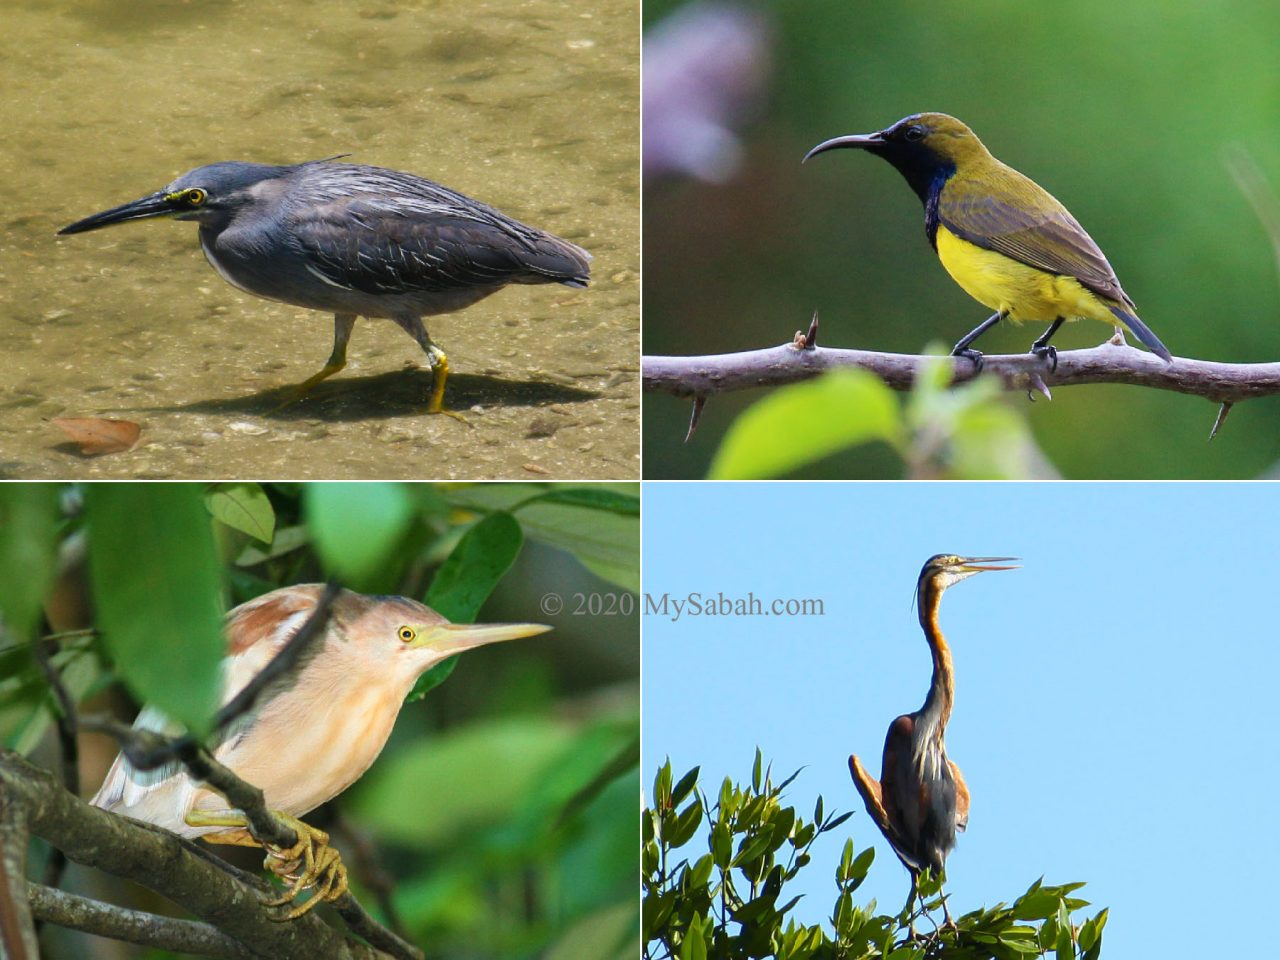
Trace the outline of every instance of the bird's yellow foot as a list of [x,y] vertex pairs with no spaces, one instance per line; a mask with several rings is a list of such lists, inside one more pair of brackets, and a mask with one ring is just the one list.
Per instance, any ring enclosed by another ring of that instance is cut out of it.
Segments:
[[308,378],[301,383],[286,389],[284,398],[273,410],[277,411],[286,408],[306,398],[317,385],[341,371],[345,366],[345,360],[338,364],[331,359],[318,373]]
[[302,891],[315,887],[313,895],[283,914],[271,918],[280,921],[287,921],[304,915],[320,902],[336,900],[348,890],[347,871],[337,851],[330,847],[328,834],[280,811],[274,814],[294,829],[298,839],[292,847],[284,848],[262,843],[249,833],[244,815],[237,811],[213,811],[191,810],[186,817],[186,822],[193,826],[215,826],[228,828],[219,832],[205,835],[204,839],[212,843],[257,846],[261,846],[268,851],[263,866],[287,882],[287,887],[282,897],[263,899],[264,906],[273,907],[294,903]]
[[283,915],[273,918],[281,921],[295,919],[305,914],[320,902],[333,902],[348,890],[347,871],[337,850],[330,847],[328,834],[293,817],[276,813],[296,831],[299,841],[289,849],[265,845],[267,852],[264,867],[289,883],[282,897],[264,901],[264,905],[273,907],[294,904],[302,891],[315,887],[313,894],[307,900],[294,906]]
[[426,412],[430,414],[445,414],[465,424],[471,425],[462,414],[445,408],[443,404],[443,398],[449,373],[449,366],[447,356],[438,346],[433,344],[427,351],[433,374],[433,385]]

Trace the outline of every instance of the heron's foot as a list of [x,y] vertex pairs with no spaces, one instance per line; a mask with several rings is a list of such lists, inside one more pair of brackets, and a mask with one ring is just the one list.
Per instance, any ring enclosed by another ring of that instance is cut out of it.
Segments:
[[1033,344],[1030,352],[1042,359],[1048,358],[1051,372],[1056,372],[1058,361],[1057,351],[1055,345],[1038,342]]
[[981,373],[984,365],[984,355],[979,351],[975,349],[966,347],[958,347],[952,350],[951,356],[967,358],[972,361],[975,365],[977,373]]
[[[276,815],[289,824],[296,832],[298,840],[292,847],[282,848],[271,845],[264,845],[268,853],[263,866],[288,883],[282,896],[262,901],[269,907],[292,905],[286,913],[271,918],[280,921],[292,920],[304,915],[321,902],[331,902],[342,896],[348,889],[347,870],[338,852],[330,846],[328,834],[293,817],[276,811]],[[306,901],[296,903],[298,897],[303,891],[311,888],[315,891]]]
[[301,383],[286,389],[285,397],[277,406],[273,408],[273,412],[277,412],[305,399],[317,385],[341,371],[346,366],[345,361],[337,364],[331,360],[316,374],[308,378]]
[[433,373],[433,385],[426,412],[430,414],[443,414],[451,417],[464,424],[471,425],[461,413],[445,408],[443,401],[445,389],[449,373],[449,366],[448,359],[444,352],[433,343],[427,350],[428,357]]

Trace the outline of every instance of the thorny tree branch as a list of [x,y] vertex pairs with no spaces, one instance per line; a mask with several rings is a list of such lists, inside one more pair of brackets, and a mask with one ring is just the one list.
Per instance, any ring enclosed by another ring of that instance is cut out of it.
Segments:
[[[1223,405],[1215,431],[1232,404],[1244,400],[1280,394],[1280,363],[1237,364],[1177,358],[1169,365],[1151,354],[1129,347],[1118,337],[1092,349],[1058,351],[1056,370],[1047,359],[1028,354],[984,356],[982,373],[1000,378],[1007,390],[1035,390],[1046,394],[1050,387],[1102,383],[1117,383],[1144,386],[1198,396]],[[817,347],[817,320],[816,315],[807,334],[797,334],[793,341],[776,347],[727,354],[689,357],[649,356],[642,359],[643,389],[693,399],[696,407],[688,435],[692,435],[706,397],[747,388],[778,386],[805,380],[831,369],[858,367],[874,373],[894,390],[910,390],[923,365],[935,357]],[[977,365],[969,358],[951,357],[955,384],[978,376]]]
[[[191,775],[224,795],[230,804],[244,813],[252,834],[258,841],[288,848],[297,842],[296,832],[266,807],[262,790],[242,780],[210,755],[202,744],[189,735],[168,738],[151,731],[136,729],[107,718],[83,717],[76,721],[74,706],[54,670],[49,677],[62,705],[70,711],[71,721],[82,729],[102,731],[114,737],[132,764],[139,769],[152,769],[176,760]],[[223,732],[238,718],[252,709],[264,690],[294,671],[326,628],[333,603],[341,589],[333,582],[327,584],[311,616],[259,674],[215,715],[215,732]],[[348,891],[333,904],[351,930],[383,953],[405,960],[421,960],[422,952],[379,924]],[[76,860],[76,854],[47,837],[55,847]],[[168,895],[167,883],[158,887],[144,880],[138,881]],[[109,863],[100,863],[103,868],[116,873]],[[296,920],[276,926],[292,926]]]

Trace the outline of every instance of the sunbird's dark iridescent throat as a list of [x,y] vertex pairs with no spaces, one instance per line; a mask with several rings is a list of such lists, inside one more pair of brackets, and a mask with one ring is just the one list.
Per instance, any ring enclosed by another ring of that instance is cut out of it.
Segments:
[[1099,247],[1059,201],[1033,181],[993,157],[976,135],[961,121],[942,113],[921,113],[903,119],[886,129],[872,134],[837,137],[815,146],[804,159],[836,148],[857,148],[882,156],[899,171],[924,203],[926,233],[945,269],[970,296],[997,312],[961,339],[951,353],[981,362],[981,354],[970,345],[1000,320],[1049,322],[1049,329],[1033,343],[1032,352],[1056,362],[1056,349],[1048,342],[1064,321],[1087,318],[1126,328],[1165,362],[1173,361],[1168,349],[1142,320]]

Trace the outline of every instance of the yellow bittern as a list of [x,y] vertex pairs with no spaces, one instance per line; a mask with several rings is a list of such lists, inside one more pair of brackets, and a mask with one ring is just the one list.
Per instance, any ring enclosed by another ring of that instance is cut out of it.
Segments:
[[[956,832],[967,828],[970,795],[958,767],[948,759],[943,738],[954,702],[954,673],[951,653],[938,623],[938,609],[945,588],[983,571],[1017,569],[997,564],[1018,558],[1006,557],[969,558],[950,555],[935,555],[926,562],[919,576],[916,595],[920,622],[932,655],[933,671],[928,694],[920,710],[897,717],[890,725],[884,742],[881,782],[872,779],[855,754],[848,761],[853,780],[869,814],[911,875],[911,888],[903,912],[908,912],[916,899],[920,875],[927,870],[940,877],[948,854],[955,844]],[[944,898],[943,905],[946,923],[953,924]]]
[[[291,682],[282,681],[250,715],[234,722],[213,751],[213,757],[264,793],[266,803],[297,831],[299,843],[289,850],[269,846],[265,867],[290,883],[281,898],[266,901],[268,906],[291,905],[302,891],[315,886],[315,894],[280,919],[299,917],[320,901],[337,899],[346,889],[346,870],[325,833],[296,819],[345,790],[367,770],[384,747],[403,702],[418,677],[445,658],[482,645],[539,634],[551,628],[534,624],[455,625],[422,603],[399,596],[366,596],[343,590],[333,602],[328,624]],[[149,771],[136,770],[122,753],[115,761],[92,804],[164,827],[180,835],[221,843],[261,846],[249,833],[245,817],[218,794],[172,765]],[[233,609],[225,618],[229,655],[223,662],[223,703],[229,700],[265,667],[314,612],[324,587],[308,584],[275,590]],[[134,726],[173,734],[175,725],[152,707],[145,707]]]

